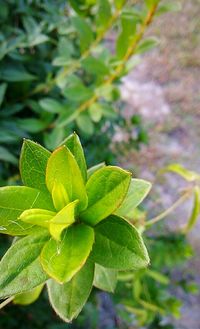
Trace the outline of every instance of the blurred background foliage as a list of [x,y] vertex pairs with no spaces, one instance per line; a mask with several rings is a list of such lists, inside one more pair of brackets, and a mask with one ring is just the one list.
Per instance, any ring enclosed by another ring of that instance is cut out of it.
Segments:
[[[54,1],[42,0],[0,0],[0,181],[0,185],[20,183],[18,171],[18,158],[23,138],[29,138],[40,143],[52,151],[75,129],[81,138],[88,162],[92,165],[104,161],[108,163],[116,164],[120,156],[127,154],[131,148],[140,149],[141,145],[148,143],[148,133],[139,114],[134,113],[129,119],[123,116],[124,104],[120,97],[120,81],[138,64],[140,54],[150,50],[158,44],[158,39],[144,36],[146,29],[155,16],[179,9],[179,5],[174,2],[170,3],[156,0],[135,1],[115,0],[74,0],[68,1],[60,0]],[[174,271],[181,271],[184,264],[193,254],[192,248],[187,242],[184,234],[166,232],[162,226],[158,232],[150,231],[146,238],[152,264],[150,268],[138,272],[120,273],[115,295],[104,295],[95,290],[80,316],[73,324],[65,324],[50,310],[45,291],[37,303],[24,307],[10,305],[1,311],[0,328],[28,328],[46,328],[51,329],[74,328],[140,328],[144,326],[151,328],[174,328],[169,319],[172,315],[179,318],[181,303],[174,295],[177,286],[188,293],[195,293],[197,288],[191,277],[177,279]],[[148,209],[140,209],[133,215],[136,225],[147,217]],[[4,237],[0,237],[0,250],[2,255],[11,241]],[[114,140],[118,129],[126,134],[126,141]],[[102,317],[111,319],[104,323]],[[107,291],[114,289],[115,279],[111,288]]]

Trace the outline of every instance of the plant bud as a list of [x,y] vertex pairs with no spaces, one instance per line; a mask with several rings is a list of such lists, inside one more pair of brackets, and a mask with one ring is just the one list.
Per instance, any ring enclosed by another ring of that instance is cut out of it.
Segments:
[[43,209],[29,209],[27,210],[26,210],[20,215],[19,219],[27,223],[44,227],[48,228],[49,226],[49,221],[57,214],[54,212]]

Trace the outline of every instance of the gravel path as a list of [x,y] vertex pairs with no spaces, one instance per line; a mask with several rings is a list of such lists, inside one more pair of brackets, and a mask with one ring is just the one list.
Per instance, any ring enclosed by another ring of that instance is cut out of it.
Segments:
[[[157,19],[148,33],[157,36],[160,40],[160,47],[145,56],[135,70],[124,79],[122,90],[122,95],[126,104],[125,115],[128,116],[137,113],[141,114],[149,134],[149,146],[143,146],[139,154],[134,150],[120,163],[125,167],[130,167],[141,177],[154,181],[158,170],[170,163],[177,162],[200,173],[200,109],[199,105],[200,97],[200,32],[200,0],[193,1],[182,0],[183,7],[180,13],[168,14]],[[177,197],[176,192],[184,186],[184,182],[178,176],[169,174],[164,180],[156,180],[156,188],[151,192],[160,198],[161,202],[155,210],[158,214],[160,208],[167,208]],[[176,329],[200,329],[200,295],[188,297],[183,294],[181,296],[184,302],[181,319],[175,322]],[[188,237],[196,252],[191,268],[195,271],[197,283],[200,283],[200,261],[199,257],[200,249],[200,220]],[[170,228],[175,230],[184,224],[191,209],[191,202],[187,202],[181,207],[166,221]]]

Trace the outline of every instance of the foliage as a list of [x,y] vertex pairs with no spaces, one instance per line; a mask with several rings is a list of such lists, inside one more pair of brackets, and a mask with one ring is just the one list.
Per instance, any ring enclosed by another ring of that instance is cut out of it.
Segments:
[[[106,137],[104,133],[107,126],[120,124],[126,129],[130,129],[130,123],[125,122],[119,108],[121,108],[119,87],[119,83],[122,76],[126,75],[135,64],[131,59],[134,54],[138,54],[155,46],[155,42],[147,39],[141,42],[145,29],[150,23],[155,13],[157,2],[153,1],[150,6],[143,1],[137,4],[132,4],[125,0],[119,1],[100,0],[96,1],[67,1],[60,0],[55,3],[51,1],[14,1],[10,0],[1,2],[0,65],[0,141],[1,145],[0,154],[1,165],[0,169],[1,175],[5,179],[16,173],[17,161],[22,137],[34,139],[49,149],[54,150],[68,134],[75,130],[82,135],[86,145],[90,135],[105,137],[105,144],[102,143],[101,151],[106,152]],[[130,134],[129,142],[135,147],[147,140],[142,131],[136,138]],[[116,44],[108,48],[106,41],[108,31],[116,33]],[[112,137],[114,131],[111,127],[109,131]],[[109,160],[109,156],[105,154],[104,160]],[[114,53],[110,48],[115,48]]]
[[[45,284],[49,293],[42,291],[43,299],[33,310],[28,306],[28,311],[35,313],[33,328],[63,328],[63,324],[56,319],[54,314],[48,315],[40,310],[48,304],[44,300],[50,299],[51,304],[60,317],[68,321],[78,315],[90,294],[92,286],[112,293],[117,288],[116,301],[124,304],[126,309],[135,316],[139,324],[160,327],[160,321],[165,314],[178,315],[180,304],[171,293],[173,267],[191,254],[184,235],[193,228],[200,214],[200,204],[199,175],[176,164],[170,165],[163,170],[178,173],[191,185],[171,208],[151,220],[146,221],[146,214],[137,207],[150,190],[150,183],[137,179],[131,179],[129,173],[117,167],[105,166],[104,162],[116,164],[116,155],[129,151],[130,146],[139,149],[141,143],[148,143],[148,136],[138,115],[125,119],[122,112],[124,106],[120,100],[120,80],[136,65],[138,56],[156,46],[159,41],[152,37],[143,39],[145,31],[156,15],[180,9],[176,3],[161,4],[158,0],[132,1],[119,0],[69,1],[16,1],[1,1],[0,23],[2,27],[0,35],[0,185],[21,184],[17,171],[18,157],[22,136],[39,142],[52,151],[59,146],[52,154],[39,145],[27,140],[23,144],[20,163],[21,176],[25,186],[9,187],[2,188],[0,192],[1,233],[17,236],[1,261],[0,275],[1,297],[12,297],[14,304],[28,305],[37,299]],[[194,199],[192,213],[181,234],[145,237],[152,262],[152,268],[140,269],[148,264],[148,256],[139,231],[144,231],[163,218],[192,194]],[[98,315],[92,299],[72,327],[81,329],[85,321],[95,329]],[[63,139],[75,129],[81,135],[88,164],[101,163],[87,170],[83,152],[77,136],[73,135],[62,143]],[[114,135],[118,130],[125,131],[128,137],[125,142],[111,144]],[[3,255],[11,239],[4,238],[0,248]],[[8,319],[6,314],[5,320],[8,327],[16,327],[15,319]],[[174,283],[189,291],[190,287],[185,281]],[[115,40],[108,48],[108,36],[115,34]],[[25,328],[27,314],[25,310],[25,320],[19,319],[20,327]],[[137,229],[129,222],[133,222]]]
[[[38,144],[25,140],[22,149],[20,160],[20,171],[22,180],[25,186],[9,186],[0,188],[0,221],[1,233],[22,237],[13,243],[0,262],[0,298],[13,297],[13,303],[28,304],[36,300],[46,282],[50,301],[57,314],[66,321],[70,321],[79,314],[90,294],[93,283],[98,287],[104,287],[109,284],[110,276],[115,277],[118,270],[137,270],[147,266],[149,262],[148,254],[141,237],[136,228],[120,216],[124,216],[133,209],[144,199],[150,188],[150,183],[142,180],[132,178],[130,173],[118,167],[110,166],[104,166],[95,169],[89,178],[83,151],[78,137],[75,133],[67,138],[52,154]],[[101,265],[95,267],[95,263]]]

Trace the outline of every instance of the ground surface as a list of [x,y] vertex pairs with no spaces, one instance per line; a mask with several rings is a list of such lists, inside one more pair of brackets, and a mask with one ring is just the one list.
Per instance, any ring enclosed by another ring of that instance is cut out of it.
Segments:
[[[123,98],[127,103],[125,114],[140,113],[149,132],[149,145],[143,147],[139,154],[135,151],[131,151],[127,157],[121,161],[123,166],[132,167],[135,172],[144,178],[155,181],[156,187],[152,192],[159,199],[157,207],[151,210],[156,213],[163,208],[167,208],[177,197],[177,191],[185,185],[182,180],[175,175],[166,175],[165,179],[155,178],[158,170],[169,163],[178,162],[190,169],[200,172],[200,64],[200,0],[182,0],[182,10],[178,13],[168,14],[156,19],[148,34],[157,36],[160,40],[160,47],[144,56],[141,63],[131,74],[124,79],[122,90]],[[181,295],[184,302],[181,319],[176,322],[177,329],[200,329],[200,295],[188,299],[185,295]],[[190,240],[196,251],[196,256],[193,260],[189,270],[196,271],[196,280],[200,283],[200,220],[189,236]],[[166,220],[167,224],[171,229],[175,230],[182,226],[190,211],[191,205],[188,201]]]

